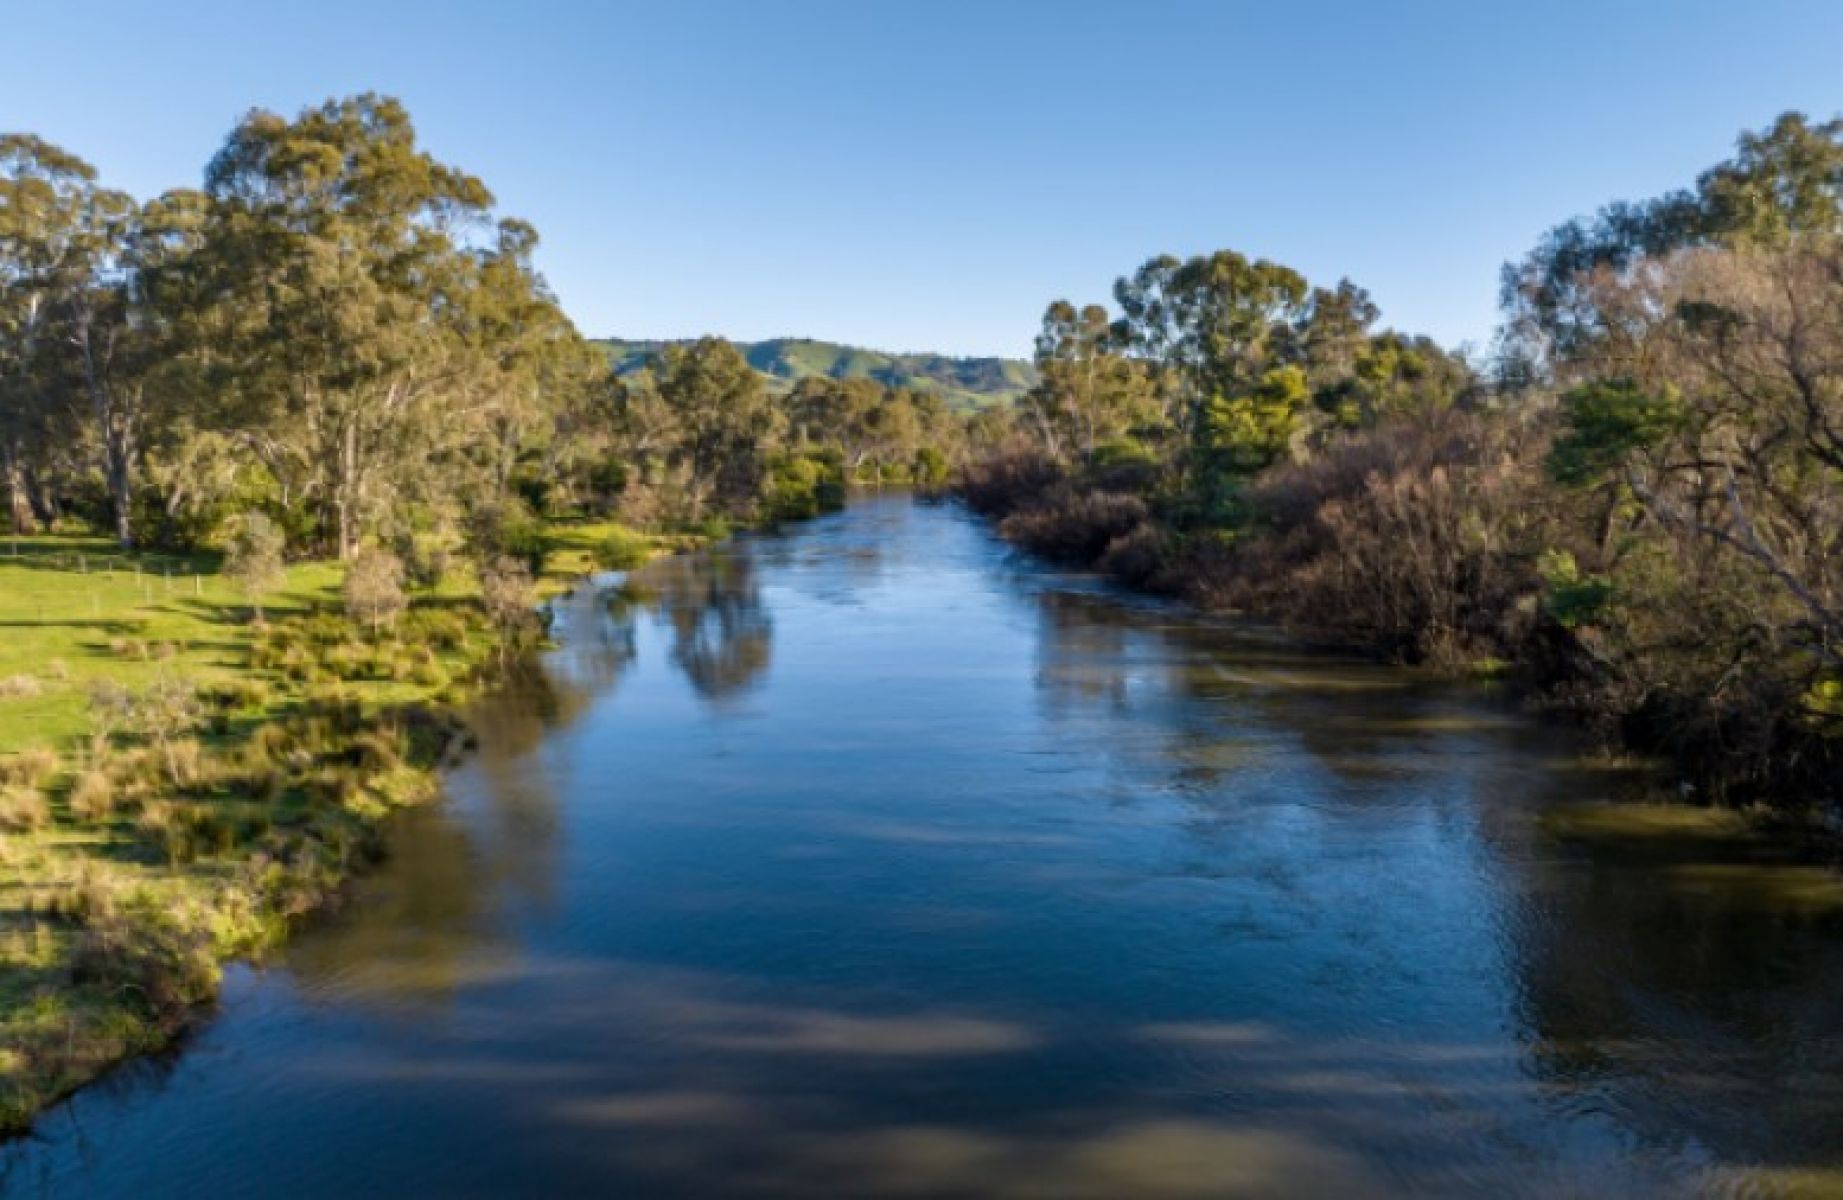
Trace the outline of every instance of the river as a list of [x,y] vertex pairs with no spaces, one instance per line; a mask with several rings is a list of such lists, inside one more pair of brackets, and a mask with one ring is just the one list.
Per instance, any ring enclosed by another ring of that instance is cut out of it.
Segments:
[[220,1012],[173,1054],[129,1066],[47,1115],[34,1138],[0,1149],[0,1187],[17,1196],[483,1196],[1208,1197],[1250,1195],[1746,1195],[1843,1186],[1843,892],[1834,878],[1725,823],[1624,804],[1640,781],[1580,757],[1568,734],[1523,715],[1500,693],[1303,650],[1260,631],[1201,621],[1017,557],[965,513],[889,494],[788,532],[652,565],[618,592],[586,587],[559,605],[560,644],[543,675],[480,706],[481,752],[450,778],[448,803],[398,823],[389,860],[272,964],[230,972]]

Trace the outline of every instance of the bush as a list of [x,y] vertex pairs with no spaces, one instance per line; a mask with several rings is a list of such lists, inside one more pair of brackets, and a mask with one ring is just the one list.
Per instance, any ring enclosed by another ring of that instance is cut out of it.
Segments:
[[46,797],[38,788],[19,784],[0,785],[0,828],[10,832],[30,832],[40,829],[50,821],[50,808]]
[[342,588],[342,599],[346,613],[353,620],[367,626],[375,637],[383,627],[392,625],[407,606],[402,565],[395,556],[381,549],[369,547],[360,551],[349,565]]
[[1159,590],[1160,577],[1166,569],[1172,554],[1172,538],[1154,523],[1149,521],[1110,541],[1097,563],[1098,569],[1115,581],[1130,588]]
[[147,1016],[162,1023],[178,1021],[187,1011],[213,996],[220,974],[211,938],[202,921],[189,921],[144,899],[129,911],[93,920],[76,947],[71,966],[74,982],[131,999]]
[[103,769],[92,767],[79,774],[72,785],[69,797],[70,812],[79,821],[92,822],[104,820],[113,815],[116,805],[116,789],[107,772]]
[[412,610],[404,621],[402,634],[405,639],[437,650],[450,651],[461,648],[466,644],[469,633],[469,623],[462,611],[425,607]]
[[732,534],[733,530],[729,521],[721,515],[711,515],[692,525],[690,532],[699,537],[711,542],[720,542],[728,539]]
[[1002,537],[1054,561],[1084,566],[1096,564],[1115,542],[1130,536],[1148,521],[1150,513],[1144,501],[1135,495],[1110,492],[1082,492],[1061,487],[1044,498],[1007,516],[999,526]]
[[499,631],[503,641],[509,644],[522,641],[537,625],[535,609],[536,600],[535,587],[530,574],[518,559],[502,558],[482,569],[480,581],[482,605],[488,617]]
[[937,488],[947,481],[949,473],[949,464],[947,458],[938,448],[931,446],[923,446],[916,454],[911,470],[914,481],[921,486],[929,488]]
[[0,699],[23,699],[37,697],[43,691],[40,682],[36,677],[24,674],[18,674],[0,678]]
[[1232,553],[1232,568],[1205,599],[1278,616],[1292,626],[1372,646],[1399,658],[1457,668],[1478,657],[1511,658],[1532,632],[1533,599],[1540,591],[1529,548],[1542,543],[1544,514],[1553,510],[1540,469],[1545,439],[1540,430],[1516,420],[1446,412],[1386,425],[1335,443],[1315,460],[1270,471],[1245,493],[1254,527]]
[[285,559],[286,541],[283,531],[262,512],[251,512],[243,515],[226,546],[222,572],[239,587],[251,604],[255,621],[259,626],[263,621],[263,598],[286,582]]
[[184,737],[165,742],[158,750],[168,776],[175,786],[186,788],[198,786],[206,777],[207,758],[200,742],[196,738]]
[[32,747],[0,760],[0,784],[21,786],[35,788],[43,787],[60,769],[61,761],[57,753],[46,747]]
[[623,571],[635,569],[645,564],[651,556],[651,543],[644,536],[624,528],[617,527],[595,548],[594,557],[597,565],[606,570]]
[[392,549],[401,564],[406,579],[411,587],[428,593],[438,589],[446,577],[452,565],[452,556],[447,547],[433,537],[420,537],[408,531],[393,539]]
[[1037,502],[1053,487],[1064,480],[1065,472],[1057,462],[1042,451],[1026,446],[1012,446],[962,468],[953,489],[975,512],[990,516],[1001,517]]
[[201,698],[210,706],[223,712],[254,712],[266,708],[272,698],[272,690],[268,684],[259,679],[235,677],[212,683],[200,691]]
[[490,562],[503,557],[519,559],[534,578],[542,574],[550,549],[548,536],[541,523],[521,501],[514,499],[502,504],[481,505],[470,514],[467,533],[477,561]]
[[842,467],[837,462],[815,455],[783,455],[770,464],[764,502],[765,513],[770,521],[787,521],[807,519],[842,504],[844,496]]

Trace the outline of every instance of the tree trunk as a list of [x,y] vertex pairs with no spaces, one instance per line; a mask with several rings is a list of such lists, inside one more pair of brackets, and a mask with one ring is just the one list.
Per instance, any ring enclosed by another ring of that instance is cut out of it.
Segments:
[[337,549],[338,559],[349,562],[355,550],[357,533],[358,452],[356,423],[348,419],[342,432],[338,469],[334,487],[335,495]]
[[12,531],[17,534],[30,532],[34,526],[34,517],[24,475],[20,452],[16,443],[10,443],[5,447],[3,464],[8,498],[8,514]]
[[124,548],[132,548],[132,462],[134,437],[131,425],[111,389],[110,366],[114,360],[113,336],[103,348],[104,358],[99,362],[94,316],[86,305],[80,311],[75,340],[81,352],[86,387],[90,398],[92,416],[99,434],[103,453],[103,472],[110,499],[116,540]]
[[114,519],[116,541],[124,548],[131,548],[135,545],[132,525],[133,483],[132,459],[133,455],[133,438],[130,432],[118,427],[108,431],[105,437],[106,471]]

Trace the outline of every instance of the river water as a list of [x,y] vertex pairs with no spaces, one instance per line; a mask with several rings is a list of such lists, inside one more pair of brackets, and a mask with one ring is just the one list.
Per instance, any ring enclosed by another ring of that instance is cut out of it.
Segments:
[[793,1196],[1208,1197],[1250,1195],[1638,1195],[1823,1193],[1843,1184],[1843,893],[1835,879],[1727,826],[1624,803],[1637,786],[1485,688],[1441,685],[1129,599],[1015,556],[964,513],[892,495],[792,531],[650,566],[619,593],[587,587],[559,606],[563,645],[536,680],[481,706],[482,752],[451,778],[449,803],[396,826],[391,859],[274,964],[232,971],[220,1013],[174,1054],[121,1071],[46,1117],[35,1138],[0,1150],[0,1188],[25,1196]]

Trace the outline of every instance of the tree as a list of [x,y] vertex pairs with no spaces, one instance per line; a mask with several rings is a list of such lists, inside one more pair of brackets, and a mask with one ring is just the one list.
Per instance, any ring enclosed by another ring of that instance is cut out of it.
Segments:
[[877,420],[877,412],[888,400],[887,390],[873,380],[863,378],[835,379],[825,376],[810,376],[797,382],[786,403],[791,437],[795,442],[816,449],[833,448],[839,452],[848,475],[855,477],[879,452],[882,439]]
[[1167,391],[1177,402],[1166,409],[1193,447],[1209,436],[1210,407],[1251,395],[1255,388],[1268,385],[1269,371],[1296,362],[1312,310],[1310,286],[1298,272],[1266,260],[1250,260],[1234,251],[1223,250],[1182,261],[1167,256],[1151,260],[1115,288],[1124,315],[1115,334],[1132,353],[1155,364],[1166,376]]
[[53,316],[59,301],[88,278],[99,209],[114,206],[101,200],[94,169],[80,158],[44,140],[25,134],[0,134],[0,471],[4,471],[9,516],[15,531],[30,526],[34,516],[29,484],[35,462],[42,464],[55,443],[53,407],[56,402]]
[[1021,401],[1020,414],[1052,457],[1072,452],[1091,459],[1099,443],[1117,438],[1155,419],[1156,407],[1153,387],[1144,363],[1128,359],[1117,351],[1114,332],[1105,309],[1093,304],[1078,310],[1066,301],[1056,301],[1047,308],[1035,346],[1039,381]]
[[1192,482],[1206,519],[1217,524],[1234,522],[1241,486],[1258,473],[1286,458],[1300,433],[1299,418],[1311,400],[1304,371],[1295,365],[1271,369],[1251,386],[1235,394],[1213,396],[1206,405],[1194,443],[1196,465]]
[[[1735,157],[1702,173],[1695,187],[1645,201],[1610,203],[1591,218],[1572,219],[1548,232],[1525,258],[1502,269],[1501,304],[1506,316],[1499,350],[1517,375],[1538,378],[1570,368],[1596,353],[1604,341],[1624,335],[1634,310],[1608,307],[1608,297],[1626,298],[1634,278],[1682,250],[1714,246],[1780,249],[1797,237],[1843,235],[1843,119],[1815,124],[1799,113],[1786,113],[1764,132],[1741,134]],[[1658,314],[1638,313],[1645,322]]]
[[280,529],[265,515],[258,511],[245,514],[237,524],[226,546],[222,572],[235,582],[252,604],[255,624],[261,625],[264,620],[262,598],[280,587],[286,580],[284,553],[285,543]]
[[1728,244],[1783,248],[1799,234],[1843,235],[1843,118],[1813,124],[1802,114],[1788,111],[1763,133],[1742,133],[1733,159],[1706,172],[1697,180],[1705,230]]
[[483,563],[480,570],[481,604],[500,635],[502,650],[523,640],[536,625],[536,588],[531,574],[524,563],[514,558],[502,557]]
[[104,746],[119,730],[143,739],[157,754],[173,787],[185,786],[185,764],[176,748],[179,741],[196,728],[204,712],[196,689],[188,682],[164,672],[144,689],[136,693],[111,680],[98,680],[92,687],[89,698],[95,741]]
[[217,381],[234,410],[244,443],[272,477],[284,506],[306,503],[319,515],[317,535],[344,559],[355,553],[361,532],[393,492],[471,445],[482,406],[463,402],[467,377],[481,365],[469,352],[461,318],[479,266],[460,240],[466,229],[485,220],[492,196],[477,178],[439,162],[418,147],[408,114],[396,100],[367,95],[326,103],[289,121],[268,112],[254,111],[239,124],[206,172],[212,214],[200,267],[207,288]]
[[704,337],[692,344],[667,346],[658,362],[654,384],[661,405],[671,416],[673,430],[666,451],[667,461],[688,470],[692,516],[701,516],[707,503],[729,512],[745,510],[754,504],[762,488],[768,450],[777,431],[779,416],[759,376],[730,342],[718,337]]
[[184,287],[177,281],[188,255],[199,247],[205,199],[197,192],[171,192],[142,207],[119,193],[98,193],[92,204],[84,246],[88,277],[73,282],[62,303],[61,331],[77,365],[118,544],[134,545],[133,513],[147,433],[162,395],[162,381],[180,367],[181,347],[174,328],[183,318]]
[[480,360],[478,386],[486,415],[487,476],[493,496],[503,499],[522,455],[542,436],[543,462],[537,477],[550,489],[563,479],[562,463],[573,454],[568,441],[581,437],[594,423],[591,413],[607,408],[615,378],[604,354],[581,337],[565,315],[531,260],[539,241],[535,229],[521,220],[499,221],[493,248],[478,254],[471,285],[465,289],[464,335],[468,349]]
[[342,587],[342,599],[348,616],[368,626],[374,638],[385,625],[392,625],[407,605],[402,564],[395,556],[380,548],[368,547],[359,551],[350,561]]

